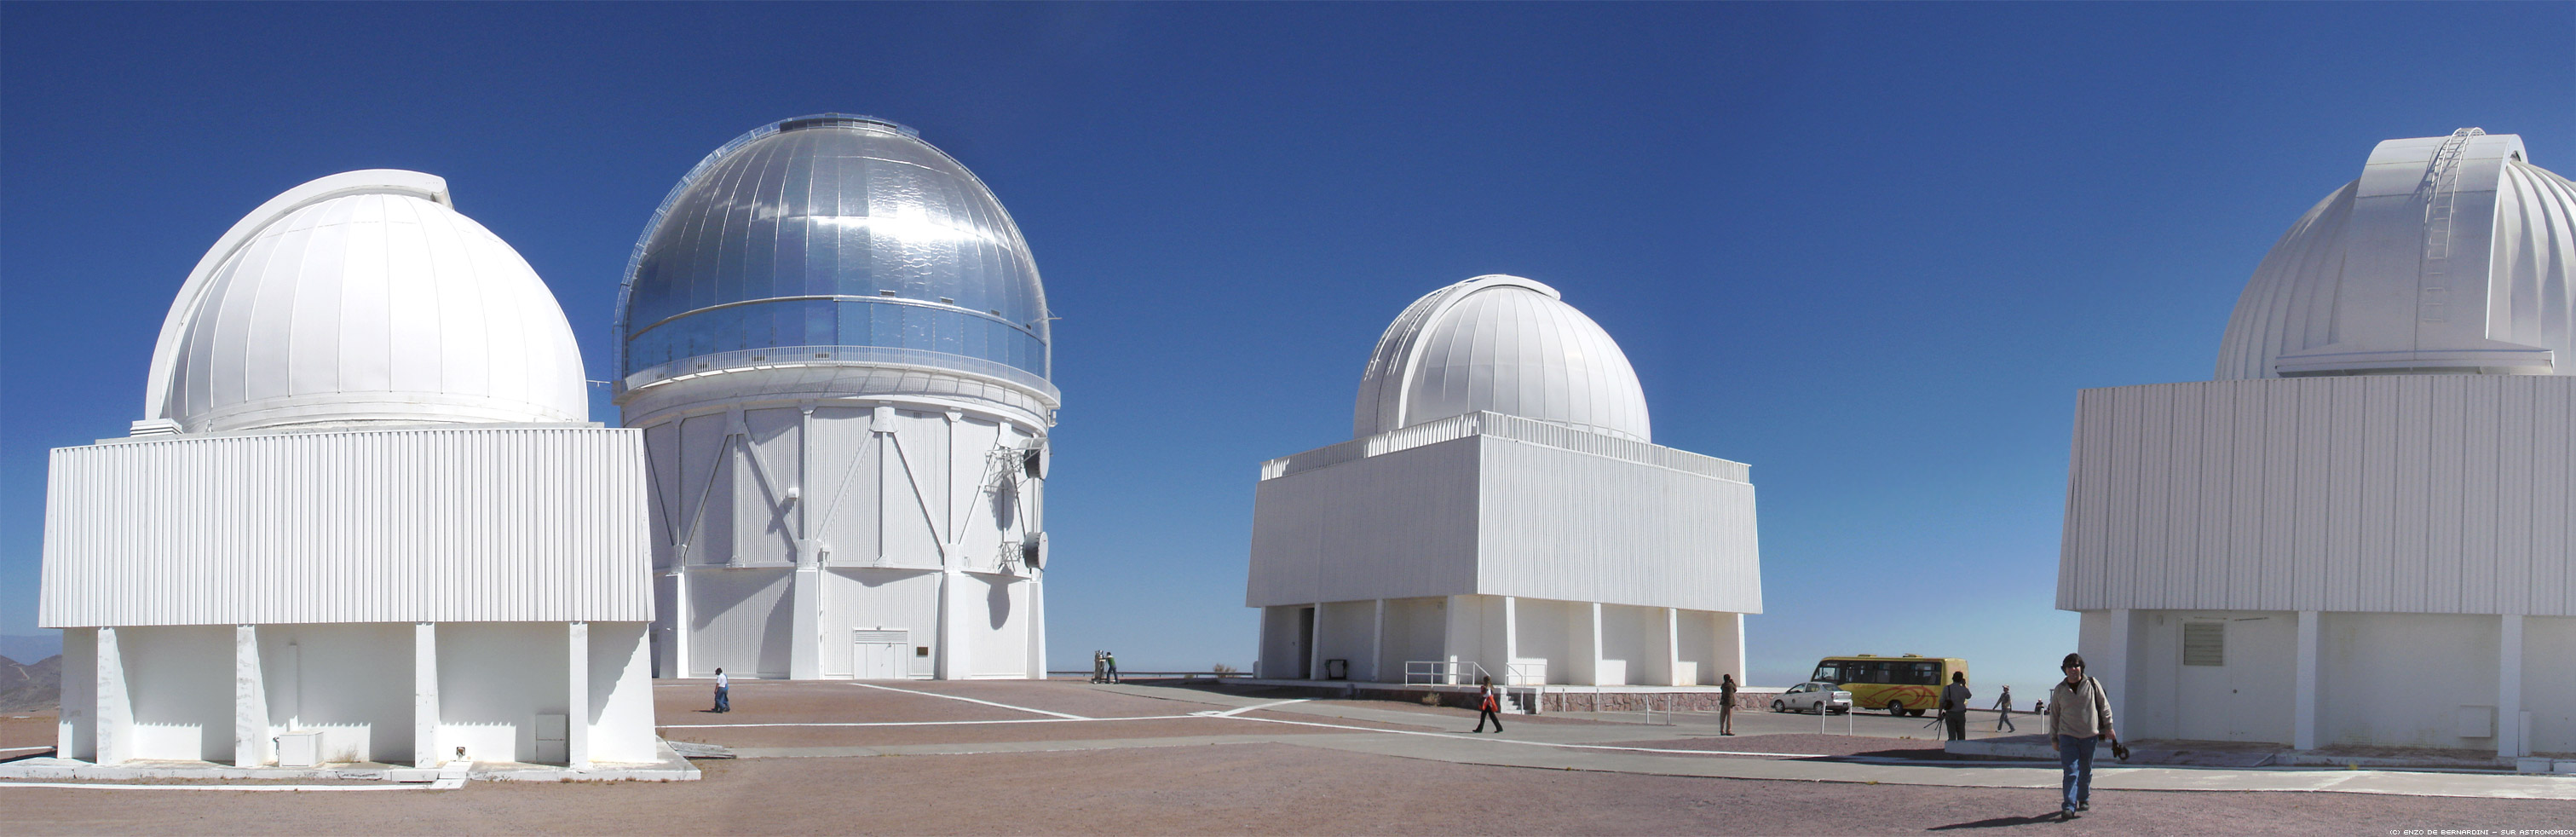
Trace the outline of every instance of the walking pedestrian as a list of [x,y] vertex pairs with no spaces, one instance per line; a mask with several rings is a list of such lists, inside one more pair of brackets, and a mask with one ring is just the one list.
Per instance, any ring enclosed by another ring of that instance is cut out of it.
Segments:
[[1968,710],[1968,702],[1972,696],[1967,683],[1965,672],[1953,672],[1952,682],[1943,688],[1941,702],[1947,729],[1947,740],[1966,740],[1966,714]]
[[1501,733],[1503,726],[1499,717],[1499,702],[1490,676],[1484,676],[1481,681],[1478,706],[1480,714],[1477,728],[1472,732],[1483,733],[1486,720],[1491,720],[1495,733]]
[[718,713],[726,713],[730,711],[729,698],[729,679],[723,668],[716,668],[715,673],[715,681],[714,704],[712,711]]
[[2102,739],[2117,743],[2111,707],[2098,680],[2086,674],[2084,660],[2077,652],[2064,656],[2061,666],[2065,678],[2053,686],[2049,697],[2048,724],[2052,747],[2056,752],[2062,768],[2061,818],[2070,819],[2089,809],[2089,790],[2096,748]]
[[1103,652],[1106,666],[1106,675],[1109,683],[1119,683],[1119,674],[1114,652]]
[[1737,701],[1738,687],[1731,674],[1723,674],[1720,685],[1721,693],[1720,723],[1722,736],[1733,736],[1732,721]]
[[2012,710],[2012,697],[2009,686],[2001,686],[2001,695],[1996,706],[1999,713],[1997,732],[2018,731],[2011,720]]

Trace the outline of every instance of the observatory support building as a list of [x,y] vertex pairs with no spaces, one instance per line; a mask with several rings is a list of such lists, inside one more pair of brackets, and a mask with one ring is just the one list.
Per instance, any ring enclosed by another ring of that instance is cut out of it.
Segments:
[[1604,331],[1545,284],[1517,277],[1488,274],[1436,290],[1410,305],[1385,332],[1367,366],[1355,408],[1353,440],[1263,463],[1256,498],[1247,605],[1262,609],[1259,677],[1450,683],[1491,675],[1498,683],[1685,686],[1744,679],[1743,614],[1761,612],[1754,497],[1746,465],[1652,444],[1643,390],[1624,354]]
[[2449,136],[2390,140],[2374,148],[2360,174],[2300,217],[2257,267],[2227,327],[2214,381],[2085,390],[2078,399],[2057,606],[2081,613],[2080,649],[2111,693],[2129,737],[2274,742],[2304,749],[2341,744],[2476,749],[2506,757],[2576,750],[2576,582],[2576,301],[2576,185],[2527,161],[2520,137],[2464,129]]
[[650,463],[649,513],[657,606],[655,669],[661,676],[797,678],[1043,678],[1045,660],[1042,499],[1058,390],[1050,382],[1049,316],[1038,272],[1018,229],[993,195],[969,170],[901,125],[866,117],[818,115],[758,127],[708,155],[671,191],[640,238],[620,296],[618,403],[626,426],[642,429]]
[[318,179],[271,199],[227,232],[196,266],[167,315],[152,362],[144,415],[129,436],[51,452],[39,624],[65,631],[58,757],[109,766],[134,761],[216,761],[244,767],[374,762],[431,767],[453,760],[570,765],[659,762],[645,640],[651,609],[641,433],[588,423],[583,368],[570,328],[548,288],[509,245],[454,209],[443,179],[415,172],[371,169]]

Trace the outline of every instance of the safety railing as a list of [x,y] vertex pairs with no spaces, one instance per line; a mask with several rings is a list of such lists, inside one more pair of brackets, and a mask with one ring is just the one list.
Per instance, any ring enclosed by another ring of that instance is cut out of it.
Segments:
[[[1425,661],[1406,661],[1405,666],[1405,684],[1409,686],[1478,685],[1495,675],[1476,661],[1429,660]],[[1542,679],[1543,673],[1523,665],[1507,665],[1503,676],[1497,678],[1496,688],[1510,711],[1522,714],[1541,714],[1545,684],[1524,681]]]

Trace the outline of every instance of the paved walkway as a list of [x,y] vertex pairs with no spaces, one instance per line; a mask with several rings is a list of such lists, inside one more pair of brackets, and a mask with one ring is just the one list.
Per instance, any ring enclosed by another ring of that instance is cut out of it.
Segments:
[[[1793,754],[1686,750],[1623,746],[1604,742],[1686,737],[1713,728],[1714,716],[1685,716],[1673,726],[1517,723],[1506,736],[1436,731],[1457,724],[1456,717],[1408,710],[1230,695],[1221,691],[1111,683],[1093,688],[1133,696],[1232,709],[1185,714],[1200,717],[1223,717],[1253,726],[1270,724],[1349,729],[1346,733],[1265,735],[1251,729],[1236,735],[940,745],[751,748],[736,750],[740,757],[915,755],[1217,745],[1262,742],[1466,764],[1676,776],[1993,788],[2056,788],[2060,780],[2056,765],[2003,762],[1914,762],[1857,758],[1826,759]],[[2428,796],[2576,800],[2576,777],[2378,770],[2224,769],[2178,767],[2124,767],[2106,763],[2096,770],[2095,786],[2102,789],[2185,791],[2300,791]],[[1802,728],[1814,718],[1743,713],[1737,724]],[[1390,731],[1339,722],[1391,724],[1416,728]],[[1827,720],[1829,728],[1844,726],[1839,718]]]

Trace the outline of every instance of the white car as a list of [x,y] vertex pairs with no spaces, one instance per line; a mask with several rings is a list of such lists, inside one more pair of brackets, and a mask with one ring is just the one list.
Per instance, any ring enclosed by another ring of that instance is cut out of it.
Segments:
[[1811,681],[1790,688],[1772,702],[1771,709],[1776,712],[1795,711],[1801,712],[1820,711],[1835,713],[1849,713],[1853,705],[1853,693],[1838,689],[1836,684],[1822,681]]

